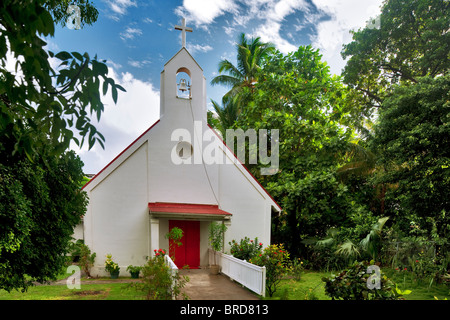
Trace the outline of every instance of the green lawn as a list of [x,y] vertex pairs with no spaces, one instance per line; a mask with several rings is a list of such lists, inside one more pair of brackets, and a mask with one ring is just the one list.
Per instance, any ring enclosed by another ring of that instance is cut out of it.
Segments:
[[[287,279],[283,280],[272,298],[265,298],[268,299],[298,300],[311,300],[315,299],[320,300],[331,300],[325,293],[324,288],[324,282],[320,279],[330,276],[333,272],[313,272],[305,271],[301,276],[301,280],[297,281],[293,279]],[[433,284],[429,287],[429,281],[417,282],[415,279],[411,278],[411,273],[401,274],[389,269],[385,270],[382,270],[397,284],[399,289],[404,290],[408,289],[412,291],[411,294],[404,296],[405,300],[434,300],[436,296],[439,300],[450,299],[450,290],[448,286],[444,284]]]
[[24,293],[13,291],[9,293],[3,290],[0,290],[0,300],[142,300],[142,293],[137,291],[133,288],[131,288],[129,283],[123,283],[119,282],[115,283],[91,284],[92,281],[88,280],[82,280],[81,285],[81,289],[68,289],[66,285],[40,285],[31,287]]
[[272,298],[265,298],[268,299],[295,300],[330,300],[330,298],[325,295],[324,287],[324,283],[321,279],[323,277],[331,275],[331,273],[312,272],[306,271],[302,273],[300,281],[297,281],[293,279],[288,279],[282,280],[278,289],[274,294]]
[[436,298],[440,300],[444,300],[445,298],[450,299],[450,288],[448,285],[431,283],[429,279],[418,280],[414,278],[412,272],[407,272],[403,273],[390,269],[386,269],[382,271],[384,271],[388,277],[392,279],[398,286],[399,289],[404,290],[412,290],[411,294],[404,296],[406,300],[434,300],[436,296]]
[[[26,293],[14,291],[10,293],[0,289],[0,300],[143,300],[142,293],[137,291],[128,283],[104,281],[108,283],[96,284],[91,283],[96,279],[88,280],[82,279],[81,285],[81,289],[68,289],[66,285],[41,285],[30,287]],[[285,300],[331,300],[325,295],[324,288],[324,282],[320,279],[331,275],[331,272],[314,272],[306,271],[302,273],[300,281],[289,279],[283,280],[272,298],[266,297],[266,299]],[[432,284],[430,287],[428,281],[418,282],[411,278],[410,274],[399,274],[392,270],[382,270],[397,283],[399,289],[403,290],[407,289],[413,292],[409,295],[405,296],[405,300],[434,300],[434,296],[441,300],[450,297],[449,287],[443,284]],[[110,280],[106,278],[102,280]]]

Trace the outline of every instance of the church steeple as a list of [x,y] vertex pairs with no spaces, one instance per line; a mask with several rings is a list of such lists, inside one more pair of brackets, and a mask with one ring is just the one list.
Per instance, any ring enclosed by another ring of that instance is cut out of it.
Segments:
[[[181,26],[176,24],[175,29],[182,31],[182,48],[164,65],[164,69],[161,74],[160,111],[160,118],[166,117],[170,117],[172,122],[176,119],[190,119],[190,121],[206,121],[206,80],[203,74],[203,70],[190,54],[186,48],[186,32],[193,32],[192,28],[186,27],[186,22],[183,17]],[[183,77],[178,76],[183,72]]]

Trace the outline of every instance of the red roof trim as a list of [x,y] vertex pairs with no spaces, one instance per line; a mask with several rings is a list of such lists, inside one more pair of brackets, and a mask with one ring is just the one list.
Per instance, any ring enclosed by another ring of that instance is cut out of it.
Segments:
[[243,167],[250,175],[259,185],[265,192],[273,201],[278,207],[280,210],[280,211],[282,210],[281,206],[277,203],[269,193],[254,176],[248,169],[240,160],[234,153],[227,145],[223,140],[212,127],[208,124],[208,126],[217,136],[228,149],[234,156],[239,162]]
[[160,120],[159,118],[150,128],[149,128],[136,139],[118,155],[109,163],[100,171],[87,183],[82,187],[82,190],[88,185],[104,171],[113,163],[124,153],[132,146],[143,136],[151,130]]
[[148,206],[150,213],[154,212],[155,213],[172,213],[195,214],[202,214],[223,215],[233,215],[230,213],[225,211],[218,208],[218,205],[200,204],[173,203],[154,202],[156,203],[149,203]]

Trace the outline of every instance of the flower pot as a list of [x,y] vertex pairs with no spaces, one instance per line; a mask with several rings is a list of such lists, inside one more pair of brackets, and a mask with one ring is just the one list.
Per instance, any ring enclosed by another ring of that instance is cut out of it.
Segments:
[[116,271],[114,272],[110,272],[111,279],[117,279],[119,275],[119,272],[121,271]]
[[136,272],[130,272],[131,276],[131,278],[136,279],[140,278],[139,277],[139,273],[141,272],[138,271]]
[[210,274],[215,275],[216,275],[220,272],[219,271],[220,266],[218,265],[211,265],[210,268]]

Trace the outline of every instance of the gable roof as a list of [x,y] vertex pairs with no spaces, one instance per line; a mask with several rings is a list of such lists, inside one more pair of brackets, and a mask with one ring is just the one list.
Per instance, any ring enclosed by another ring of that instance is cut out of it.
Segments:
[[82,189],[83,190],[92,182],[96,179],[98,180],[98,176],[100,176],[107,168],[111,166],[128,150],[134,145],[146,134],[158,123],[160,122],[160,119],[159,119],[136,139],[128,146],[121,152],[110,162],[102,169],[96,174],[95,173],[94,177],[83,186]]
[[283,211],[282,210],[281,206],[276,202],[270,194],[261,184],[256,178],[240,160],[228,146],[225,142],[212,127],[208,124],[208,127],[213,131],[223,144],[233,156],[234,158],[238,160],[239,163],[245,171],[251,178],[251,179],[255,181],[259,186],[270,198],[275,206],[274,207],[278,209],[279,212]]
[[202,204],[171,203],[154,202],[148,204],[149,212],[152,216],[163,217],[181,216],[188,217],[205,217],[228,218],[232,216],[232,214],[223,210],[219,209],[218,205]]
[[[87,183],[82,187],[82,191],[96,179],[95,183],[100,183],[107,175],[105,177],[99,178],[109,167],[112,171],[122,163],[126,158],[119,162],[119,160],[123,154],[134,146],[137,147],[141,145],[137,143],[150,131],[150,130],[160,122],[158,119],[154,124],[143,133],[136,139],[110,162],[101,170]],[[277,211],[281,212],[282,210],[281,206],[277,203],[269,193],[254,176],[227,145],[223,140],[212,127],[208,124],[209,129],[213,131],[216,136],[217,136],[225,147],[224,152],[229,152],[238,162],[240,167],[241,167],[245,170],[240,170],[243,174],[248,176],[249,180],[256,182],[257,186],[272,200],[273,206]]]
[[199,65],[197,61],[196,61],[185,47],[182,47],[174,56],[167,61],[164,65],[165,66],[171,62],[176,56],[180,54],[180,52],[185,51],[189,56],[196,64],[199,68],[199,69],[203,71],[202,67]]

